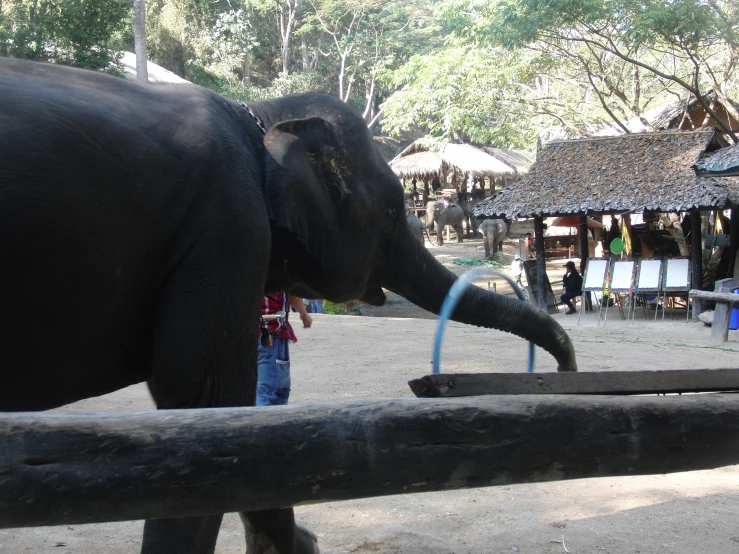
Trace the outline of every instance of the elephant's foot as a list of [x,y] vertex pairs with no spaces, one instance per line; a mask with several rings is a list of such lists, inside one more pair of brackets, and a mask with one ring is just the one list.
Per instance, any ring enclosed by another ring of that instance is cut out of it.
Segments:
[[213,516],[193,517],[188,518],[147,520],[145,525],[141,551],[142,554],[214,554],[216,542],[222,519],[222,514]]
[[296,524],[292,508],[286,509],[244,513],[241,516],[245,528],[247,549],[247,554],[320,554],[316,535],[305,528]]

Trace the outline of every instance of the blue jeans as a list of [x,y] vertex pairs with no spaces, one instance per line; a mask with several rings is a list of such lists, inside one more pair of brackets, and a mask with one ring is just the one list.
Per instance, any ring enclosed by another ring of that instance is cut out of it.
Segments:
[[318,299],[310,299],[309,302],[309,308],[311,313],[324,313],[324,311],[322,305],[322,301]]
[[289,339],[273,337],[273,344],[269,347],[262,346],[260,341],[258,345],[258,374],[256,406],[283,405],[287,404],[290,392],[291,383],[289,349]]

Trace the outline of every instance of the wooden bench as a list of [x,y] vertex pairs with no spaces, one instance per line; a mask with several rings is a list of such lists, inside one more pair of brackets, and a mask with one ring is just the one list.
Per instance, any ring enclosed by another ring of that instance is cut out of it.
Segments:
[[723,292],[714,292],[691,289],[689,292],[689,297],[704,300],[710,300],[716,302],[712,326],[711,335],[713,339],[719,342],[724,342],[728,341],[728,335],[731,312],[733,305],[739,302],[739,295]]

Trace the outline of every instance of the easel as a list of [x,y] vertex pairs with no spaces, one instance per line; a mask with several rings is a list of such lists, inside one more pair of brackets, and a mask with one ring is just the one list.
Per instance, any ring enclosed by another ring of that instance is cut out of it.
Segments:
[[[603,300],[603,293],[608,275],[609,261],[607,258],[588,258],[583,281],[583,297],[588,292],[593,292],[600,291],[601,295],[601,299],[599,302],[599,313],[598,326],[600,323]],[[578,325],[579,327],[581,317],[587,303],[582,299],[580,312],[578,318]],[[597,297],[593,293],[593,297],[597,302]]]
[[[537,260],[528,260],[524,262],[524,267],[530,295],[529,298],[535,302],[538,297],[540,287],[536,268]],[[559,304],[555,296],[549,280],[547,274],[544,272],[544,289],[546,293],[547,305],[547,312],[550,314],[559,312]]]
[[[632,324],[635,319],[636,301],[636,297],[641,297],[645,320],[649,319],[649,307],[646,293],[651,292],[656,294],[658,300],[662,282],[663,260],[659,258],[641,258],[638,264],[633,306],[631,316]],[[658,309],[655,309],[655,321],[657,314]]]
[[[609,290],[609,296],[613,295],[614,300],[618,306],[622,319],[626,319],[623,309],[621,294],[628,293],[631,300],[630,305],[634,303],[632,289],[633,291],[634,277],[637,263],[633,260],[623,260],[621,261],[614,261],[612,269]],[[607,320],[608,306],[607,302],[604,324]]]
[[[662,321],[664,321],[665,307],[668,298],[673,298],[672,304],[674,309],[674,297],[683,295],[676,294],[681,292],[685,293],[686,303],[686,321],[689,321],[689,300],[688,293],[690,289],[691,279],[691,266],[689,257],[681,257],[679,258],[669,258],[666,260],[662,294],[663,298],[663,302]],[[655,321],[657,315],[655,312]]]

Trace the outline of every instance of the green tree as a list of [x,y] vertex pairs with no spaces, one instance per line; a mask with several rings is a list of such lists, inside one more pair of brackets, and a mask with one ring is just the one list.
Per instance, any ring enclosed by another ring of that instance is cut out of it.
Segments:
[[128,0],[6,0],[2,6],[3,16],[2,21],[3,55],[40,61],[51,61],[96,70],[109,68],[117,59],[116,50],[120,48],[122,38],[131,35],[131,6]]
[[[646,74],[661,81],[663,87],[691,93],[718,122],[722,121],[703,97],[710,87],[725,104],[730,91],[737,91],[737,39],[734,29],[739,11],[735,0],[652,0],[648,3],[637,0],[500,0],[481,2],[462,0],[467,9],[456,11],[451,20],[456,36],[475,43],[493,44],[511,47],[549,48],[560,53],[587,52],[591,60],[614,59],[624,66],[626,72],[641,78]],[[593,82],[594,91],[599,94],[610,89],[604,75],[599,75],[600,83]],[[642,91],[640,86],[630,98],[620,98],[624,106],[634,105],[635,94]],[[722,129],[738,140],[724,124]]]

